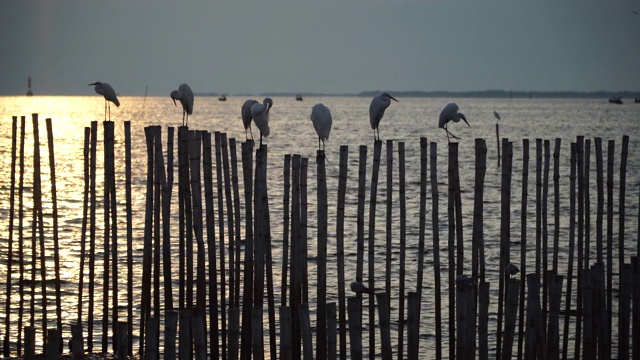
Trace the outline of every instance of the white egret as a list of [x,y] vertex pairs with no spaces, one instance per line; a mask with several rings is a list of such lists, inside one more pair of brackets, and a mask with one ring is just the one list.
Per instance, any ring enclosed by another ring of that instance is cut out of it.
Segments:
[[450,103],[445,106],[440,115],[439,120],[439,128],[443,128],[446,132],[448,141],[450,142],[450,136],[457,140],[461,139],[451,133],[447,128],[447,124],[452,120],[457,123],[462,119],[466,123],[470,128],[470,126],[463,114],[458,112],[459,108],[457,104],[453,103]]
[[[173,90],[170,94],[175,106],[177,107],[176,100],[179,100],[182,106],[183,110],[183,126],[188,126],[188,116],[192,114],[193,110],[194,96],[192,91],[189,85],[185,83],[180,84],[178,90]],[[186,120],[184,119],[186,115]]]
[[113,102],[119,108],[120,103],[113,88],[108,83],[98,82],[95,82],[88,85],[91,86],[95,86],[94,89],[98,94],[103,95],[105,102],[105,122],[107,119],[107,110],[109,114],[109,122],[110,120],[110,106],[109,102]]
[[[382,93],[372,99],[369,110],[371,128],[374,130],[374,140],[379,142],[379,131],[378,127],[381,120],[387,107],[389,107],[391,100],[398,102],[395,98],[386,92],[382,92]],[[376,129],[377,131],[377,138],[376,135]]]
[[500,115],[497,111],[494,110],[493,112],[495,117],[497,120],[501,120]]
[[269,113],[270,109],[273,105],[273,102],[271,98],[265,98],[262,103],[264,104],[256,103],[251,106],[251,112],[253,120],[255,124],[258,128],[260,132],[260,147],[262,144],[262,137],[268,137],[270,133],[268,122],[269,122]]
[[253,142],[253,137],[251,129],[252,115],[252,111],[251,109],[254,104],[258,104],[257,100],[251,99],[247,99],[242,106],[241,113],[243,123],[245,130],[245,137],[248,142],[248,138],[247,129],[251,134],[251,139]]
[[318,103],[312,107],[312,111],[310,117],[313,124],[315,130],[318,136],[318,150],[320,150],[320,141],[322,141],[322,151],[324,151],[324,141],[329,138],[330,133],[332,125],[332,118],[331,113],[328,107],[321,103]]

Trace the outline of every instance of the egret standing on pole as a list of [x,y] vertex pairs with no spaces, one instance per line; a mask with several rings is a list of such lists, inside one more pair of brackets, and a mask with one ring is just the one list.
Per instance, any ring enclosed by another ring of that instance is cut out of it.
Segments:
[[460,140],[461,139],[450,132],[447,128],[447,124],[452,120],[457,123],[462,119],[470,128],[470,126],[463,114],[458,112],[459,108],[457,104],[453,103],[450,103],[445,106],[440,115],[439,120],[439,128],[443,128],[446,131],[447,135],[448,142],[450,142],[450,136],[456,139]]
[[[324,141],[329,138],[330,133],[332,124],[332,118],[331,113],[328,107],[321,103],[318,103],[312,107],[312,111],[310,117],[313,124],[315,130],[318,136],[318,150],[324,151]],[[322,141],[322,150],[320,147],[320,141]]]
[[253,118],[251,109],[254,104],[258,104],[257,100],[251,99],[247,99],[242,106],[241,113],[243,123],[245,130],[245,137],[248,142],[248,138],[247,129],[251,134],[251,139],[253,142],[253,137],[251,129],[251,123]]
[[104,96],[105,102],[105,122],[107,119],[107,110],[109,114],[109,122],[110,120],[110,106],[109,102],[113,102],[119,108],[120,103],[113,88],[107,83],[99,82],[95,82],[88,85],[91,86],[95,86],[95,91],[99,94]]
[[[387,107],[391,104],[391,100],[398,102],[395,98],[386,92],[383,92],[379,95],[374,97],[371,102],[369,110],[371,128],[374,130],[374,141],[379,141],[380,140],[378,127],[381,120]],[[376,135],[376,129],[377,131],[377,138]]]
[[260,132],[260,147],[262,144],[262,137],[268,137],[270,133],[268,122],[269,122],[269,113],[270,109],[273,105],[273,102],[271,98],[265,98],[262,103],[264,104],[256,103],[251,106],[251,112],[253,120],[255,124],[258,128]]
[[[178,90],[173,90],[170,94],[175,106],[177,107],[176,100],[179,100],[182,106],[183,110],[183,126],[188,126],[188,116],[192,114],[193,110],[194,96],[192,91],[189,85],[185,83],[180,84]],[[186,120],[184,119],[186,115]]]

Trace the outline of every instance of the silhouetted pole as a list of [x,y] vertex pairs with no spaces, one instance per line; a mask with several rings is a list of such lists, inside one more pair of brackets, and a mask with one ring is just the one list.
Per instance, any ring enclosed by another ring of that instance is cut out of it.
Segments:
[[347,355],[346,328],[346,306],[344,262],[344,223],[345,207],[346,187],[348,171],[348,146],[342,145],[340,149],[339,176],[336,227],[337,266],[338,278],[338,297],[339,337],[340,341],[339,350],[341,360],[345,360]]
[[316,359],[322,359],[327,357],[327,311],[326,307],[327,285],[327,229],[328,225],[327,212],[328,205],[327,200],[327,185],[326,180],[325,157],[324,151],[318,150],[316,158],[317,168],[317,283],[317,304],[316,337]]
[[573,269],[575,246],[575,219],[576,187],[577,147],[576,143],[571,143],[571,155],[570,186],[570,191],[569,195],[570,201],[570,212],[568,261],[567,276],[567,286],[565,302],[564,330],[563,335],[562,358],[565,359],[567,358],[569,334],[571,302],[572,297],[571,293],[572,291]]
[[496,358],[509,358],[510,354],[506,357],[501,354],[503,348],[502,339],[504,299],[507,291],[505,281],[506,277],[505,272],[506,265],[510,262],[510,226],[511,212],[510,207],[512,164],[512,144],[506,138],[502,140],[502,148],[503,160],[501,175],[501,209],[500,252],[499,275],[499,284],[497,324],[497,337]]
[[385,287],[387,303],[387,310],[391,307],[390,303],[391,285],[391,271],[392,249],[392,223],[393,201],[393,140],[387,140],[386,143],[387,173],[386,184],[386,235],[385,278]]
[[243,168],[243,183],[245,206],[245,237],[243,286],[243,299],[241,345],[241,359],[245,359],[251,354],[252,344],[251,309],[253,294],[253,226],[252,222],[253,216],[252,208],[253,190],[253,141],[243,142],[241,146],[241,152]]
[[91,121],[90,170],[90,205],[89,240],[90,244],[89,263],[89,288],[88,317],[87,324],[88,328],[87,345],[87,350],[90,354],[93,350],[93,329],[94,315],[95,269],[96,237],[96,210],[97,206],[96,191],[96,173],[97,151],[97,131],[98,125],[97,121]]
[[126,258],[127,266],[127,307],[126,338],[127,350],[123,354],[133,355],[133,303],[133,232],[132,187],[132,159],[131,136],[131,121],[124,121],[125,143],[125,194],[126,226],[127,254]]
[[24,302],[24,273],[25,269],[24,258],[25,253],[24,252],[24,231],[22,231],[24,223],[24,208],[23,204],[24,196],[24,182],[25,160],[24,154],[25,140],[25,127],[26,117],[21,115],[20,122],[20,131],[19,170],[18,203],[18,225],[21,230],[18,237],[19,242],[18,247],[19,259],[18,263],[19,269],[19,295],[18,318],[17,351],[18,356],[22,355],[22,336],[23,324]]
[[[433,258],[435,298],[435,321],[436,343],[436,359],[442,359],[442,326],[441,305],[442,301],[441,296],[440,256],[439,217],[439,197],[437,171],[437,143],[433,141],[430,145],[430,182],[432,198],[432,216]],[[421,296],[417,291],[418,297],[417,302],[421,302]],[[418,324],[419,322],[419,306],[417,306],[418,312]],[[409,352],[411,349],[408,338],[408,342]],[[426,149],[420,151],[425,153]],[[415,340],[419,342],[419,337]],[[424,155],[426,157],[426,152]]]
[[[521,223],[520,278],[520,285],[518,327],[518,335],[517,358],[521,360],[523,352],[524,337],[525,317],[525,291],[527,268],[527,213],[528,191],[529,163],[529,139],[523,139],[523,144],[522,185],[521,206],[520,217]],[[536,267],[539,261],[536,251]],[[536,242],[536,250],[538,250],[537,244]],[[537,272],[537,268],[532,271]]]
[[[3,353],[5,357],[9,356],[10,331],[11,303],[12,280],[13,248],[13,231],[15,212],[15,184],[16,162],[16,153],[17,149],[16,145],[17,139],[17,116],[12,116],[12,131],[11,160],[10,199],[8,236],[7,253],[6,290],[5,294],[6,298],[5,309],[5,332],[3,342]],[[22,228],[19,229],[22,233]]]
[[[399,291],[398,312],[399,316],[398,323],[398,360],[403,360],[404,344],[405,314],[405,284],[406,242],[406,190],[405,167],[405,142],[398,142],[399,174],[399,189],[400,221],[400,253],[399,276]],[[387,296],[392,297],[391,292]]]
[[[375,288],[375,253],[374,249],[375,245],[375,220],[377,197],[377,190],[380,162],[380,158],[382,142],[377,140],[374,145],[374,155],[372,172],[370,200],[369,207],[369,221],[368,244],[368,287],[372,292]],[[369,357],[371,360],[375,359],[375,297],[370,294],[369,297]]]

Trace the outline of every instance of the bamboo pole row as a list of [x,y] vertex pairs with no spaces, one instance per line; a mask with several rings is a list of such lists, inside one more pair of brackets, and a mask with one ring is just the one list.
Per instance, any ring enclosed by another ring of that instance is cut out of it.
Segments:
[[[160,127],[146,128],[148,156],[144,246],[139,349],[144,358],[160,358],[160,339],[164,338],[165,357],[202,358],[208,356],[264,358],[267,345],[270,358],[325,357],[334,354],[342,358],[380,355],[390,359],[395,348],[399,358],[404,358],[406,308],[406,357],[419,357],[420,304],[426,297],[436,296],[436,336],[449,335],[449,356],[487,358],[489,287],[486,277],[482,208],[487,146],[482,140],[476,143],[476,178],[471,269],[465,269],[461,188],[456,143],[449,145],[448,194],[448,254],[449,326],[441,328],[438,205],[437,144],[421,140],[421,167],[420,228],[426,225],[427,168],[431,169],[431,190],[435,294],[421,295],[424,278],[416,284],[418,291],[405,293],[405,204],[404,143],[398,143],[400,222],[399,282],[402,296],[398,296],[398,330],[391,328],[393,260],[389,255],[394,237],[392,221],[393,142],[387,142],[386,234],[383,287],[375,288],[377,191],[382,143],[375,143],[369,202],[368,241],[357,248],[355,282],[364,286],[364,249],[368,251],[367,289],[347,298],[344,268],[344,222],[348,181],[348,147],[341,148],[336,243],[339,288],[337,303],[327,302],[328,220],[327,177],[324,152],[319,151],[316,158],[317,192],[317,254],[309,254],[307,227],[307,159],[297,155],[285,157],[285,200],[291,189],[290,215],[282,237],[292,240],[285,254],[280,306],[280,336],[275,331],[276,322],[272,266],[279,265],[272,255],[266,145],[255,152],[255,177],[251,143],[242,144],[246,210],[245,235],[242,243],[235,139],[227,141],[226,134],[215,133],[216,180],[214,184],[211,133],[180,128],[178,136],[178,168],[180,172],[180,238],[178,271],[172,271],[170,212],[173,176],[173,132],[169,132],[166,167]],[[589,184],[590,142],[580,138],[572,145],[570,174],[569,259],[566,276],[557,275],[558,244],[554,238],[552,270],[546,270],[546,200],[550,163],[549,142],[536,141],[536,227],[535,260],[526,259],[527,245],[528,141],[524,142],[519,280],[507,268],[512,265],[510,230],[512,144],[503,139],[501,248],[500,253],[500,301],[498,305],[498,358],[512,358],[515,336],[519,336],[517,356],[554,358],[568,356],[570,344],[574,353],[590,357],[596,354],[629,357],[638,342],[628,341],[637,327],[635,318],[637,257],[624,264],[624,206],[628,137],[623,138],[620,174],[618,253],[620,296],[618,302],[617,329],[610,329],[612,300],[607,299],[614,288],[606,283],[617,275],[605,271],[614,261],[601,261],[617,250],[596,238],[596,262],[591,265]],[[97,259],[91,233],[87,247],[85,233],[95,227],[95,222],[83,223],[82,260],[94,267],[97,260],[103,263],[102,352],[107,354],[109,343],[114,353],[132,355],[132,287],[127,284],[127,322],[119,321],[120,264],[127,264],[127,282],[131,283],[131,230],[127,229],[127,260],[117,259],[117,209],[112,124],[105,124],[104,243],[102,259]],[[42,327],[36,327],[32,313],[30,326],[23,329],[27,340],[41,330],[46,354],[61,353],[62,319],[57,315],[56,328],[48,328],[45,249],[41,190],[34,186],[34,222],[32,226],[31,279],[39,268],[44,312]],[[83,214],[92,220],[95,186],[95,137],[93,127],[85,130],[85,193]],[[78,314],[73,348],[84,348],[81,324],[91,327],[94,304],[90,301],[87,323],[83,321],[84,273],[80,280]],[[360,147],[360,177],[358,189],[358,219],[364,241],[366,147]],[[312,255],[317,265],[316,289],[308,290],[307,261]],[[362,351],[363,300],[369,295],[367,319],[367,352]],[[179,303],[173,306],[173,276],[178,272]],[[127,190],[130,186],[130,138],[126,144]],[[418,274],[422,273],[426,233],[422,232]],[[52,136],[49,140],[52,190],[55,184]],[[563,278],[567,283],[564,313],[560,312]],[[601,142],[596,138],[596,166],[602,163]],[[39,163],[37,134],[35,130],[34,165]],[[560,345],[559,320],[565,321],[562,345]],[[32,281],[30,303],[33,310],[36,281]],[[576,335],[572,345],[565,339],[572,328]],[[554,153],[554,169],[558,167],[559,140]],[[573,273],[577,273],[576,297],[572,288]],[[34,343],[25,344],[25,353],[33,353]],[[398,331],[397,346],[392,341],[391,331]],[[615,348],[609,339],[612,332],[618,337]],[[13,290],[7,280],[7,302]],[[34,185],[42,182],[34,170]],[[613,160],[611,141],[608,166]],[[437,358],[442,357],[442,347],[436,349]],[[97,289],[90,285],[90,300]],[[553,183],[558,193],[556,171]],[[56,283],[60,273],[54,267]],[[535,270],[526,270],[533,261]],[[12,179],[17,175],[13,164]],[[88,283],[93,285],[91,270]]]

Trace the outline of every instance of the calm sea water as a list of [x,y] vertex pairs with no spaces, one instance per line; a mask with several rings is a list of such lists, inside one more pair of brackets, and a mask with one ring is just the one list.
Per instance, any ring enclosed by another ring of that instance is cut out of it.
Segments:
[[[530,139],[527,238],[530,270],[534,263],[533,254],[535,239],[535,138],[550,139],[552,152],[555,138],[561,138],[560,164],[561,210],[560,231],[561,247],[560,262],[561,272],[566,273],[568,253],[570,144],[580,134],[592,140],[591,185],[592,241],[595,237],[595,154],[593,137],[603,137],[606,161],[606,140],[615,140],[615,211],[614,239],[618,239],[618,194],[620,154],[623,135],[630,135],[629,156],[627,168],[625,244],[626,255],[635,253],[637,245],[640,154],[638,150],[640,129],[640,104],[611,105],[604,100],[566,99],[469,99],[402,98],[388,108],[380,126],[381,140],[394,139],[393,210],[393,272],[397,275],[399,267],[399,211],[397,142],[402,141],[406,146],[407,199],[407,291],[415,290],[419,225],[420,136],[438,142],[440,209],[440,244],[443,276],[447,270],[446,254],[447,232],[447,161],[446,134],[437,127],[438,113],[449,101],[456,101],[472,126],[452,124],[449,129],[460,138],[459,153],[465,245],[465,271],[470,273],[470,246],[473,206],[474,166],[474,138],[485,138],[488,146],[484,212],[487,270],[492,292],[490,315],[490,351],[495,351],[495,328],[498,276],[500,213],[500,169],[496,165],[496,142],[494,110],[500,113],[500,136],[514,141],[511,219],[512,259],[516,264],[520,260],[522,175],[522,139]],[[55,152],[64,325],[67,332],[76,317],[82,216],[84,127],[104,118],[102,97],[97,96],[81,97],[0,97],[0,215],[0,320],[4,325],[8,243],[12,116],[27,116],[27,164],[32,164],[33,143],[31,113],[39,113],[45,214],[51,214],[49,170],[45,118],[52,118]],[[345,97],[307,98],[303,101],[275,97],[270,120],[271,135],[267,138],[270,214],[277,296],[279,291],[282,242],[283,158],[285,154],[299,154],[309,158],[309,256],[315,256],[316,236],[315,153],[318,141],[308,116],[312,106],[320,101],[330,108],[333,116],[333,128],[326,147],[329,202],[328,301],[337,300],[335,233],[339,145],[349,145],[349,168],[345,222],[346,283],[355,279],[358,145],[368,145],[367,190],[370,184],[373,150],[373,137],[368,118],[369,98]],[[124,215],[124,121],[132,122],[133,174],[134,262],[137,266],[134,289],[140,289],[146,170],[146,147],[143,128],[149,125],[162,125],[165,140],[167,126],[181,126],[182,112],[167,97],[121,97],[121,107],[111,106],[111,118],[116,124],[116,173],[119,189],[118,207]],[[239,109],[246,98],[229,97],[225,103],[214,97],[197,97],[189,123],[192,129],[227,132],[228,137],[243,141],[245,137]],[[432,358],[435,349],[432,246],[431,199],[429,191],[425,268],[426,299],[422,299],[421,354]],[[383,143],[376,223],[376,287],[384,287],[386,188],[386,149]],[[395,340],[398,325],[397,276],[392,277],[392,335]],[[28,166],[25,175],[25,207],[31,208],[32,167]],[[13,279],[11,317],[17,319],[17,274]],[[311,299],[315,298],[315,262],[309,264]],[[553,230],[553,191],[549,190],[549,228]],[[96,272],[98,298],[95,305],[100,305],[102,271],[99,267]],[[48,276],[53,278],[52,249],[47,248]],[[45,216],[46,240],[51,242],[51,216]],[[98,146],[98,179],[102,177],[101,140]],[[119,234],[121,244],[125,235],[124,218],[121,214]],[[126,304],[125,286],[120,289],[120,304]],[[443,320],[446,324],[447,300],[443,296]],[[120,257],[124,262],[125,249],[122,245]],[[96,342],[101,325],[96,323]],[[102,225],[98,224],[97,234],[102,234]],[[443,295],[448,289],[443,278]],[[97,194],[102,194],[100,179]],[[100,123],[98,137],[103,138]],[[53,291],[49,297],[52,310]],[[366,332],[362,343],[368,344]]]

